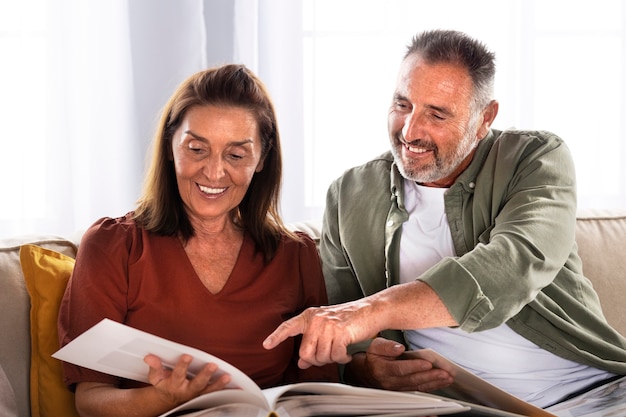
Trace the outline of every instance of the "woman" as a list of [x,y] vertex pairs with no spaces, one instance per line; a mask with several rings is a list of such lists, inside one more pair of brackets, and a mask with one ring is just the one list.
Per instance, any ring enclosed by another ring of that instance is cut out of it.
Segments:
[[[278,210],[281,170],[280,142],[273,105],[262,82],[242,65],[227,65],[195,74],[182,84],[165,107],[158,129],[144,191],[135,210],[120,218],[104,218],[96,222],[84,235],[76,261],[74,272],[63,299],[59,319],[59,340],[63,346],[105,317],[211,353],[237,366],[262,387],[305,380],[338,380],[335,365],[303,372],[297,368],[297,342],[281,347],[280,351],[266,351],[261,342],[278,324],[308,307],[328,302],[315,243],[307,235],[290,233],[282,223]],[[229,381],[228,375],[212,379],[216,367],[210,364],[193,378],[186,378],[186,370],[191,358],[184,356],[172,371],[164,370],[158,357],[149,354],[145,359],[150,367],[149,387],[64,363],[66,384],[76,392],[76,407],[83,416],[156,416],[202,393],[223,389]]]

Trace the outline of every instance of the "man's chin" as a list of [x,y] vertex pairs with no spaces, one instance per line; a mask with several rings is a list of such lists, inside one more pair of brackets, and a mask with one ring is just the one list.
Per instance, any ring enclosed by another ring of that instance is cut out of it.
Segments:
[[399,171],[400,173],[405,179],[417,182],[423,182],[423,181],[425,177],[421,172],[415,169],[407,169],[407,165],[402,162],[402,163],[398,164]]

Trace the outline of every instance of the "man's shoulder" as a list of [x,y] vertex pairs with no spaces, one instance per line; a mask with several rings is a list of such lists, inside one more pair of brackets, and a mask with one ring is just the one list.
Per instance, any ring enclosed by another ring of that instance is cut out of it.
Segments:
[[516,160],[530,156],[537,157],[556,151],[560,154],[568,154],[569,151],[563,139],[556,134],[546,130],[530,130],[509,129],[501,131],[493,129],[490,136],[482,145],[479,152],[485,156],[488,154],[492,155],[497,155],[497,159],[506,158]]
[[366,196],[371,201],[376,200],[379,195],[385,195],[389,193],[391,177],[390,173],[392,169],[394,160],[390,151],[382,154],[360,165],[348,169],[340,176],[332,182],[329,189],[330,193],[345,200],[350,200],[355,203]]
[[501,130],[493,130],[494,140],[497,142],[507,141],[508,142],[515,141],[523,146],[529,143],[548,144],[559,144],[563,143],[563,139],[555,133],[545,130],[527,130],[510,128],[512,129]]

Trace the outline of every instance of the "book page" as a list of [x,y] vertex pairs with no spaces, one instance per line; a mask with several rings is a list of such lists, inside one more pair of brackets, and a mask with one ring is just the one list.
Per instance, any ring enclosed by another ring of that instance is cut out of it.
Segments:
[[454,379],[454,383],[449,387],[440,391],[453,398],[483,405],[527,416],[546,417],[554,417],[554,414],[533,405],[513,395],[506,392],[474,374],[431,349],[421,349],[412,351],[405,352],[402,357],[408,359],[425,359],[432,363],[434,367],[442,369],[448,372]]
[[193,357],[189,369],[191,377],[208,363],[214,363],[218,366],[217,376],[226,373],[231,376],[231,382],[228,387],[242,390],[256,397],[258,403],[262,404],[265,409],[269,408],[262,391],[256,383],[244,373],[234,366],[223,360],[200,350],[177,343],[168,340],[108,319],[103,320],[82,334],[52,355],[54,358],[105,373],[125,378],[148,383],[149,366],[142,359],[148,354],[153,354],[159,357],[164,365],[173,368],[182,354],[187,354]]
[[594,417],[598,416],[609,417],[619,417],[626,416],[626,376],[607,384],[594,389],[569,400],[563,402],[547,408],[551,412],[560,417]]
[[235,416],[239,417],[250,416],[254,417],[259,416],[266,416],[271,413],[265,400],[242,390],[236,389],[226,389],[201,395],[183,404],[160,415],[159,417],[198,415],[207,416]]
[[370,415],[385,416],[420,416],[443,415],[468,411],[470,407],[461,405],[453,400],[415,392],[400,392],[358,387],[337,383],[311,382],[303,382],[280,387],[265,389],[264,392],[270,404],[274,404],[278,415],[282,416],[285,412],[291,417],[301,417],[321,415],[346,416],[366,416]]

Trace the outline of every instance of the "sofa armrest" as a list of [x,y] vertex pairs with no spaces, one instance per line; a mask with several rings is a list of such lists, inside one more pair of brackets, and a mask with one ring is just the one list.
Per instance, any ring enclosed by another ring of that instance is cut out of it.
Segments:
[[0,334],[4,336],[0,338],[0,367],[4,372],[13,390],[19,416],[30,417],[30,385],[29,387],[31,342],[30,335],[30,298],[27,291],[21,267],[19,253],[21,245],[32,244],[44,247],[75,257],[77,248],[77,243],[55,236],[25,236],[21,237],[4,239],[0,240]]

